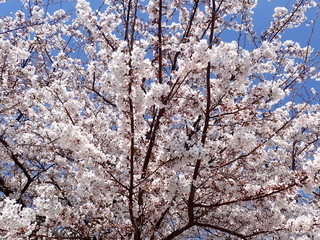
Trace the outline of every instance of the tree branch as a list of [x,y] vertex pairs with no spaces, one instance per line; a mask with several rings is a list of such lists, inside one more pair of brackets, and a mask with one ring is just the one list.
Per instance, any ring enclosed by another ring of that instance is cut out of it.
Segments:
[[221,227],[216,225],[204,223],[195,222],[195,225],[201,227],[206,228],[210,228],[226,233],[230,234],[230,235],[238,237],[242,239],[248,239],[247,236],[236,232],[232,230],[230,230],[226,228]]

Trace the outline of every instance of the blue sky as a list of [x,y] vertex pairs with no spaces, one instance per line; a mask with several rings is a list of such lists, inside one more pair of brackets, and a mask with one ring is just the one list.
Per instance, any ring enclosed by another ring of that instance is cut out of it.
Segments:
[[[270,1],[266,0],[258,0],[258,5],[255,9],[255,13],[254,17],[255,21],[255,30],[259,32],[258,30],[265,29],[269,26],[272,19],[273,11],[275,7],[281,6],[286,7],[289,9],[295,1],[291,0],[274,0]],[[311,26],[307,27],[305,23],[297,29],[291,29],[287,31],[283,36],[283,40],[292,40],[298,42],[304,47],[307,43],[309,34],[311,30]],[[319,49],[320,31],[320,24],[318,23],[315,29],[313,40],[312,42],[315,48]],[[316,11],[315,9],[308,11],[308,22],[314,18]]]
[[[275,7],[280,6],[287,7],[290,11],[292,4],[296,2],[296,0],[258,0],[258,6],[254,9],[254,13],[253,17],[254,21],[254,29],[258,36],[260,36],[261,32],[270,26],[270,22],[271,22]],[[282,40],[292,40],[300,43],[301,47],[306,47],[312,27],[308,26],[304,23],[299,28],[286,30],[285,34],[283,34]],[[0,17],[3,18],[4,16],[13,15],[15,11],[20,10],[21,8],[21,1],[17,0],[7,0],[7,2],[0,5]],[[75,2],[70,0],[56,0],[57,4],[49,6],[49,12],[52,12],[61,8],[66,9],[64,10],[74,9]],[[320,20],[316,24],[316,25],[311,44],[315,51],[320,50],[320,46],[319,42],[320,38]],[[223,35],[223,40],[228,41],[237,40],[238,35],[233,32],[225,32]],[[90,3],[92,8],[96,10],[104,0],[91,0]],[[308,88],[314,87],[318,91],[320,91],[320,82],[313,82],[307,84]],[[308,21],[314,19],[316,12],[314,8],[313,10],[309,11],[307,15],[308,17]],[[52,0],[44,0],[44,2],[49,2]]]
[[[258,34],[269,26],[272,19],[273,9],[278,6],[282,6],[290,8],[294,0],[258,0],[258,6],[254,10],[254,17],[255,30]],[[297,29],[292,29],[286,32],[286,33],[282,38],[286,40],[288,39],[299,42],[302,46],[306,45],[311,28],[304,24]],[[21,9],[21,1],[17,0],[7,0],[7,2],[0,5],[0,17],[2,18],[12,14],[16,11]],[[71,9],[74,4],[72,1],[63,1],[59,0],[56,2],[62,2],[55,5],[50,6],[50,12],[51,12],[60,8],[67,9]],[[315,31],[312,43],[313,47],[320,50],[319,42],[320,38],[320,24],[317,24],[318,26]],[[97,9],[101,4],[102,0],[91,0],[90,3],[93,9]],[[308,15],[311,21],[315,14],[315,11],[309,11]]]

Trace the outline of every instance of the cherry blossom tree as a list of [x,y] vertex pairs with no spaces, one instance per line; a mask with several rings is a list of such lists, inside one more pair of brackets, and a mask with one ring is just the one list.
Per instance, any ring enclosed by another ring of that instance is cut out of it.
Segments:
[[[0,19],[0,157],[0,237],[6,239],[148,239],[320,239],[319,182],[320,154],[319,141],[320,111],[318,91],[310,86],[320,79],[318,59],[319,53],[312,48],[311,43],[316,26],[318,6],[314,0],[290,0],[291,5],[276,7],[269,27],[260,34],[254,31],[254,12],[259,0],[104,0],[95,11],[87,0],[76,0],[74,8],[57,10],[62,1],[21,0],[21,10]],[[290,30],[298,30],[306,24],[310,25],[305,44],[281,39]],[[1,8],[9,4],[2,0]]]

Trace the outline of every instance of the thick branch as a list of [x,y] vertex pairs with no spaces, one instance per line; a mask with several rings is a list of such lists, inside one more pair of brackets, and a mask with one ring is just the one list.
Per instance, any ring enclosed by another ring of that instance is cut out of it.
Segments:
[[244,235],[236,232],[232,230],[229,230],[229,229],[214,225],[205,223],[202,223],[196,222],[195,225],[201,227],[205,228],[209,228],[217,230],[222,232],[227,233],[234,236],[238,237],[242,239],[246,239],[248,238]]
[[161,108],[157,116],[153,130],[151,134],[151,135],[147,151],[144,161],[144,163],[142,169],[142,173],[143,177],[144,177],[148,168],[149,163],[152,155],[152,151],[155,143],[156,133],[160,126],[160,120],[162,116],[163,116],[165,112],[165,108]]
[[163,59],[162,52],[162,9],[163,5],[162,0],[159,0],[159,10],[158,27],[158,52],[159,56],[158,73],[159,83],[162,84],[162,57]]
[[129,0],[127,13],[125,27],[125,40],[128,40],[129,24],[130,16],[131,6],[132,0]]
[[[200,0],[196,0],[195,3],[194,7],[193,5],[193,10],[188,23],[188,26],[180,42],[183,42],[189,36],[192,25],[193,24],[195,15],[198,7],[199,1]],[[179,51],[175,53],[174,59],[172,65],[172,70],[174,70],[176,69],[177,61],[178,57],[181,52]]]
[[[209,61],[208,64],[206,71],[206,108],[204,124],[201,141],[202,145],[205,145],[206,137],[208,129],[210,118],[211,95],[210,76],[211,70],[211,66]],[[199,173],[201,163],[201,159],[198,159],[196,163],[193,175],[193,180],[191,186],[187,205],[188,207],[188,212],[189,222],[193,222],[194,220],[194,201],[196,189],[194,183],[196,180]],[[212,46],[214,33],[215,21],[215,0],[212,0],[212,16],[211,29],[209,39],[209,47],[211,50]]]
[[192,223],[188,223],[188,224],[181,228],[177,230],[176,230],[170,234],[166,237],[161,240],[169,240],[173,239],[181,234],[185,231],[194,226],[196,224]]
[[27,181],[22,190],[21,189],[20,198],[19,200],[21,201],[21,197],[26,191],[29,187],[33,180],[33,179],[21,162],[19,161],[17,157],[9,148],[9,144],[1,137],[0,138],[0,142],[9,152],[9,154],[14,163],[18,166],[21,171],[23,172],[27,179]]
[[[232,204],[242,202],[251,201],[261,199],[272,196],[273,195],[287,190],[291,188],[299,185],[299,183],[295,182],[292,183],[281,187],[280,187],[273,191],[256,195],[248,196],[242,198],[236,199],[229,201],[221,202],[219,201],[215,203],[211,204],[194,204],[195,207],[210,208],[214,208],[218,207]],[[308,177],[306,176],[300,180],[300,182],[304,182]]]

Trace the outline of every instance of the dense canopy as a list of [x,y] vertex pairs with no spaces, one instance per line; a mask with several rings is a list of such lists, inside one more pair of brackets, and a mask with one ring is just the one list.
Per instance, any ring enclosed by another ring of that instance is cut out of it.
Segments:
[[[19,10],[0,19],[0,238],[11,239],[267,239],[320,239],[319,183],[320,155],[319,141],[320,111],[316,86],[320,77],[318,52],[311,45],[317,23],[318,6],[314,0],[286,1],[287,5],[276,7],[269,27],[262,32],[258,31],[255,10],[263,0],[115,0],[93,1],[79,0],[73,3],[60,1],[23,0]],[[283,39],[288,30],[299,30],[307,24],[304,43]],[[1,0],[0,8],[5,8],[10,1]]]

